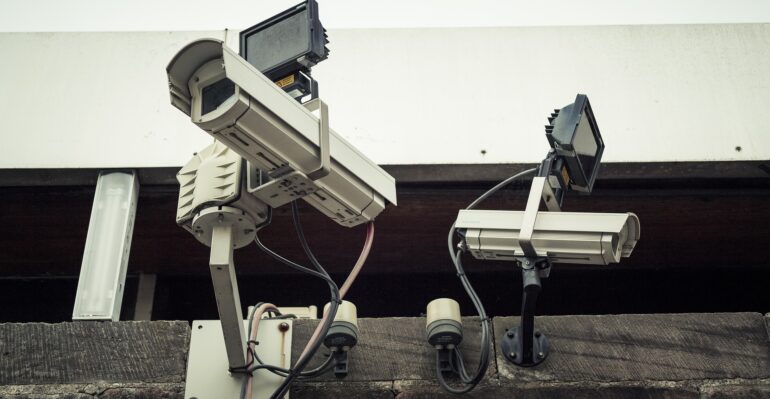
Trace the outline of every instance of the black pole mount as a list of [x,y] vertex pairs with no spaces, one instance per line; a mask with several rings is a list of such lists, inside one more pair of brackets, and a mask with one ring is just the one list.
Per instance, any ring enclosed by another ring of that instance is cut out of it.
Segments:
[[550,271],[550,264],[546,258],[522,258],[517,259],[517,265],[521,268],[523,284],[521,319],[521,325],[506,330],[505,334],[501,338],[501,347],[504,357],[509,361],[519,366],[526,367],[535,366],[545,360],[548,355],[550,346],[545,334],[535,330],[534,321],[536,302],[541,289],[541,278],[547,278]]

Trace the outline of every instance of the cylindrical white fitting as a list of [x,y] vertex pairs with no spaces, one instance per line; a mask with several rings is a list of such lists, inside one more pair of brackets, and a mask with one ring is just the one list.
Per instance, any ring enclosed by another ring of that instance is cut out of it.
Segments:
[[[343,300],[339,306],[335,315],[334,322],[347,322],[353,324],[357,329],[357,309],[355,305],[351,302]],[[324,307],[324,315],[329,309],[330,303],[327,303]]]
[[430,302],[427,307],[426,327],[427,339],[430,344],[438,349],[446,348],[451,349],[459,345],[462,340],[462,323],[459,306],[457,302],[448,298],[439,298]]
[[[324,345],[333,350],[339,350],[346,351],[355,346],[358,340],[357,309],[353,303],[346,301],[342,301],[338,308],[335,316],[324,340]],[[324,308],[324,315],[328,312],[331,303],[327,303]]]
[[428,304],[426,313],[427,315],[426,326],[427,326],[436,321],[441,320],[453,320],[459,323],[462,323],[459,304],[457,301],[449,298],[439,298],[432,301]]

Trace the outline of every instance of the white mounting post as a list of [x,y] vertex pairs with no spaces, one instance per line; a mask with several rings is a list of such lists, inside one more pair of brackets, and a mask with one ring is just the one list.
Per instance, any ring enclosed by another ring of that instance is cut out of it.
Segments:
[[214,226],[212,232],[210,259],[210,270],[214,287],[219,316],[221,321],[227,355],[230,368],[243,367],[246,363],[245,351],[246,345],[246,336],[243,323],[243,318],[233,259],[233,227],[230,223],[219,226]]
[[247,245],[254,240],[256,229],[254,221],[242,210],[235,208],[222,206],[207,208],[201,211],[194,217],[192,225],[193,232],[198,239],[210,246],[210,269],[218,311],[220,318],[229,367],[233,369],[243,367],[246,363],[246,337],[243,321],[243,316],[233,259],[233,252],[235,248],[240,248]]
[[98,177],[78,284],[72,318],[76,320],[119,320],[134,223],[139,186],[136,173],[130,172],[102,172]]

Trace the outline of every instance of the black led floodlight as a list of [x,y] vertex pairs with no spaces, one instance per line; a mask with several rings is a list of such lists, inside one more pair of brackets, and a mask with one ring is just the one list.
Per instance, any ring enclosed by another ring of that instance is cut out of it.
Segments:
[[310,68],[328,57],[329,50],[325,47],[328,42],[325,31],[319,19],[318,6],[316,0],[308,0],[251,27],[240,33],[240,55],[256,68],[270,79],[287,85],[295,81],[290,76],[296,76],[300,72],[309,72]]
[[590,192],[597,176],[600,163],[604,148],[604,144],[587,96],[579,93],[573,103],[553,112],[548,120],[551,124],[546,126],[546,135],[558,158],[561,158],[566,166],[559,171],[569,188],[577,191]]

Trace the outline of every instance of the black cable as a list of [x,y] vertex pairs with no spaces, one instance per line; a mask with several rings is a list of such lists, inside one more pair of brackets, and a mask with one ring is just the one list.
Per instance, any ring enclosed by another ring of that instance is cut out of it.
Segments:
[[[300,271],[320,278],[327,282],[331,292],[330,313],[330,317],[325,324],[322,331],[327,332],[330,327],[339,305],[339,289],[320,264],[314,266],[320,271],[315,271],[294,262],[285,258],[266,247],[259,239],[258,234],[255,237],[255,242],[260,249],[276,260],[292,268]],[[287,380],[291,383],[302,371],[312,356],[306,356],[303,364],[290,372],[288,376],[270,398],[280,398],[285,392],[289,385],[285,384]],[[322,337],[312,349],[311,355],[315,353],[320,345],[323,341]],[[279,390],[283,390],[284,392],[279,394]],[[262,368],[271,369],[267,367],[259,367]]]
[[275,399],[282,398],[288,390],[292,382],[299,377],[304,369],[315,354],[323,342],[323,337],[327,334],[336,315],[338,307],[341,302],[338,289],[331,279],[326,271],[311,251],[300,222],[299,209],[295,200],[292,204],[292,218],[294,226],[303,249],[308,258],[321,275],[322,274],[331,282],[330,287],[332,290],[332,299],[329,306],[328,315],[321,328],[321,334],[313,346],[307,352],[305,357],[301,355],[295,366],[281,384],[271,396],[271,399]]
[[473,389],[476,385],[466,385],[462,388],[456,388],[449,386],[445,379],[441,370],[439,351],[436,351],[436,372],[439,383],[445,390],[451,393],[456,394],[463,394],[468,392]]
[[[461,352],[455,349],[451,356],[457,356],[455,366],[459,371],[460,378],[464,386],[460,389],[451,387],[447,384],[440,370],[439,354],[437,350],[437,376],[442,387],[450,393],[460,394],[469,392],[481,381],[486,373],[489,364],[491,336],[490,331],[490,320],[487,315],[479,297],[473,288],[465,272],[460,260],[461,250],[454,251],[453,239],[456,228],[453,222],[448,234],[447,241],[449,253],[459,278],[465,290],[477,312],[481,320],[481,343],[479,363],[475,372],[471,375],[466,372]],[[537,171],[536,167],[516,174],[502,181],[481,195],[464,209],[472,209],[499,190],[517,179]]]
[[255,242],[258,247],[264,252],[276,260],[294,269],[314,276],[325,280],[328,284],[332,284],[337,285],[326,275],[325,275],[289,260],[276,253],[264,245],[259,238],[258,232],[255,238]]
[[[310,370],[304,371],[300,374],[299,378],[311,378],[322,374],[329,370],[334,364],[334,358],[332,353],[327,355],[327,359],[321,364],[315,368]],[[254,355],[258,365],[253,366],[247,371],[251,372],[258,369],[266,369],[271,372],[282,377],[287,377],[292,370],[270,365],[265,365],[256,353]]]

